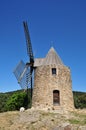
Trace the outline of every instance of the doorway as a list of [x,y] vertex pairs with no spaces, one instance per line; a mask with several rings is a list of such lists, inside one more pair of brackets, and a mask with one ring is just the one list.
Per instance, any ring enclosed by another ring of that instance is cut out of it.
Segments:
[[53,90],[53,104],[55,105],[59,105],[60,103],[60,92],[57,90]]

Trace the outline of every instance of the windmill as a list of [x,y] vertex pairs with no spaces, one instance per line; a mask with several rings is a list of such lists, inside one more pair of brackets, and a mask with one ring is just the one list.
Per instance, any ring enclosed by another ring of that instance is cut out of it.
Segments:
[[32,48],[30,37],[28,27],[27,22],[24,21],[23,24],[25,35],[26,40],[27,54],[29,58],[29,62],[26,63],[26,64],[22,61],[20,61],[16,68],[15,67],[14,74],[15,76],[22,89],[26,90],[25,89],[27,90],[27,95],[28,93],[28,88],[30,88],[31,90],[31,97],[32,99],[32,79],[33,75],[32,77],[34,66],[33,68],[34,62],[34,58]]

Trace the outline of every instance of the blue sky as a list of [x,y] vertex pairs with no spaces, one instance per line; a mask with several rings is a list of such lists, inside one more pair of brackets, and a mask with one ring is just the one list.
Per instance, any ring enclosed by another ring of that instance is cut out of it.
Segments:
[[31,40],[32,42],[33,52],[36,58],[39,57],[45,57],[52,44],[55,49],[59,55],[65,65],[69,66],[71,70],[72,82],[72,86],[73,90],[78,91],[82,91],[86,92],[86,0],[0,0],[0,92],[4,92],[16,90],[20,88],[15,77],[13,73],[13,71],[15,67],[21,59],[25,62],[29,60],[28,59],[26,49],[26,44],[22,22],[25,20],[28,22]]

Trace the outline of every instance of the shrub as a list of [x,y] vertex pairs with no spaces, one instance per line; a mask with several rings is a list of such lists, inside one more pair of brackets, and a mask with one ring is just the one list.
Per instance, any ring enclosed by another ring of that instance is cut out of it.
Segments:
[[26,93],[24,92],[20,92],[22,93],[14,93],[9,99],[6,104],[6,108],[7,112],[9,109],[9,111],[18,110],[21,108],[19,107],[23,107],[22,106],[26,108],[28,107],[28,103],[30,102],[28,99],[28,97]]
[[82,108],[80,109],[86,108],[86,93],[80,92],[74,92],[74,102],[75,108]]

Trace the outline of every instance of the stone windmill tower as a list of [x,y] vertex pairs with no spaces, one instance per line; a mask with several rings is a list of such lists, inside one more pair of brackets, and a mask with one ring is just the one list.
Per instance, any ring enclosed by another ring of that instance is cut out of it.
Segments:
[[60,58],[56,52],[53,47],[49,50],[49,51],[45,58],[35,59],[34,65],[35,69],[34,74],[34,85],[33,92],[32,103],[32,107],[41,109],[44,108],[54,109],[69,110],[73,110],[74,106],[73,100],[72,85],[70,70],[70,69],[63,64]]
[[[23,22],[24,30],[26,39],[27,51],[29,58],[28,62],[26,62],[26,64],[22,61],[21,60],[14,71],[14,73],[21,87],[22,88],[27,90],[27,95],[28,93],[28,88],[30,88],[31,92],[32,103],[32,107],[37,108],[47,108],[52,109],[69,110],[73,110],[74,106],[73,102],[72,85],[71,78],[70,69],[63,64],[60,58],[52,46],[45,58],[35,59],[34,58],[29,32],[27,22]],[[33,73],[34,75],[34,82],[33,93],[32,95],[33,77]]]

